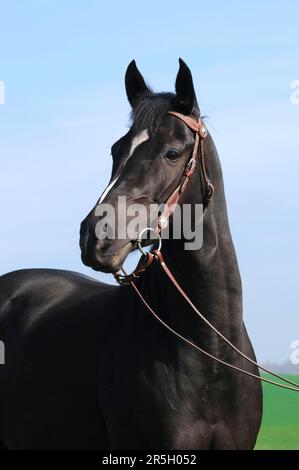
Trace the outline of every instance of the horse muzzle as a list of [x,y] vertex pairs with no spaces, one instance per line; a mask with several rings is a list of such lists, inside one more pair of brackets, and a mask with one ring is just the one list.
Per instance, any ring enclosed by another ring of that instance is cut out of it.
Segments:
[[99,238],[97,236],[94,223],[90,223],[87,217],[81,224],[80,235],[81,258],[83,263],[87,266],[92,268],[93,270],[108,273],[114,273],[120,269],[129,253],[134,249],[135,242],[130,240],[114,238],[109,238],[109,229],[105,237]]

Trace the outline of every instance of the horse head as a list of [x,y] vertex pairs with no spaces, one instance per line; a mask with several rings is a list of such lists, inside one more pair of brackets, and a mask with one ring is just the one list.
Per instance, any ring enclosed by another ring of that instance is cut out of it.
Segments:
[[[170,112],[177,112],[184,116],[192,118],[192,122],[197,122],[200,118],[200,111],[197,103],[191,71],[181,58],[175,85],[175,93],[154,93],[147,85],[133,60],[129,65],[125,77],[126,94],[132,108],[131,119],[131,126],[128,132],[112,145],[111,152],[113,161],[111,179],[94,207],[81,224],[80,243],[83,264],[104,272],[117,272],[130,252],[135,249],[138,230],[132,231],[127,230],[135,215],[136,205],[144,207],[144,220],[139,226],[139,231],[155,224],[160,211],[150,211],[152,206],[160,208],[168,199],[181,180],[193,151],[196,137],[192,129]],[[204,202],[203,174],[198,170],[192,177],[187,189],[179,203],[200,204]],[[150,237],[145,243],[151,243]]]

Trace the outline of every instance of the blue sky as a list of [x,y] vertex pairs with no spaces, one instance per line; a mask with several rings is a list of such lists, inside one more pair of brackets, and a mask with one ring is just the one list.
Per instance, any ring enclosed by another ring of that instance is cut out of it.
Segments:
[[[94,274],[81,264],[78,243],[79,224],[108,182],[111,166],[110,145],[126,131],[129,111],[123,84],[126,67],[133,57],[149,83],[158,91],[172,91],[178,66],[178,56],[183,57],[192,70],[202,112],[209,116],[208,124],[217,146],[223,167],[231,225],[241,270],[244,292],[244,316],[259,358],[281,361],[289,357],[291,340],[299,339],[298,263],[299,259],[298,182],[299,158],[299,105],[291,105],[291,81],[299,79],[298,32],[299,5],[297,1],[228,2],[192,0],[186,3],[170,1],[137,2],[93,1],[0,1],[0,79],[6,83],[6,105],[0,105],[0,200],[1,230],[0,273],[24,267],[56,267]],[[108,275],[98,275],[101,279],[112,281]]]

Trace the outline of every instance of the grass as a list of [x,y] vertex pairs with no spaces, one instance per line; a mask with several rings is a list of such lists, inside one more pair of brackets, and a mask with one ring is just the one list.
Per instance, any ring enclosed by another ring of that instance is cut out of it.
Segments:
[[[299,393],[281,389],[263,382],[263,392],[264,396],[263,400],[264,406],[263,416],[261,429],[259,433],[255,449],[260,450],[266,450],[270,449],[277,450],[299,450]],[[299,376],[292,376],[286,375],[287,378],[299,384]],[[270,378],[267,374],[265,377]]]

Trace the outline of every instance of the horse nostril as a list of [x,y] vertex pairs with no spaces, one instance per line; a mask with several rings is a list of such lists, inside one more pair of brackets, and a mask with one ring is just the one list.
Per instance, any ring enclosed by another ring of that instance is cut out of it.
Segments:
[[107,223],[106,222],[102,229],[103,235],[103,239],[107,239],[112,240],[114,237],[114,231],[112,227]]
[[107,251],[108,249],[111,245],[112,241],[108,239],[104,239],[100,241],[102,242],[101,243],[100,247],[101,251]]
[[103,224],[101,236],[99,240],[99,247],[101,251],[107,251],[110,246],[111,246],[112,242],[114,239],[114,231],[112,226],[107,223],[106,222],[104,226]]
[[106,235],[107,234],[108,226],[108,225],[106,222],[105,225],[103,227],[103,231]]

